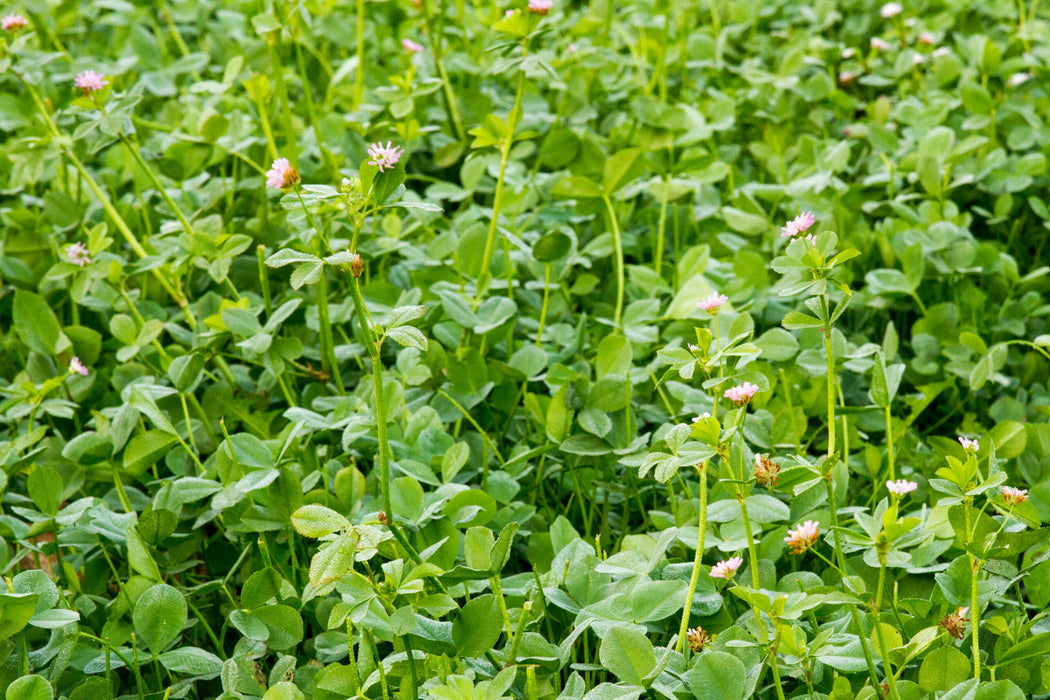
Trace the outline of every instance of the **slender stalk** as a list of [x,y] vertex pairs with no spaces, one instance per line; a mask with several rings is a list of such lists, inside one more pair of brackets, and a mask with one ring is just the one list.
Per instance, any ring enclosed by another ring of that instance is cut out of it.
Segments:
[[192,236],[193,230],[192,226],[183,213],[170,196],[154,171],[145,161],[142,157],[139,151],[124,134],[120,134],[120,138],[127,151],[132,155],[134,159],[142,170],[150,180],[158,192],[172,211],[186,232]]
[[624,294],[624,260],[621,235],[616,215],[610,199],[608,195],[602,195],[606,207],[612,229],[617,281],[617,293],[614,317],[614,327],[620,329]]
[[364,0],[356,0],[356,53],[357,65],[355,71],[353,102],[354,110],[359,109],[363,95],[364,81],[364,45],[365,39],[364,24],[365,14],[364,7],[365,3]]
[[[501,143],[499,172],[494,196],[492,216],[482,259],[482,266],[478,276],[478,284],[476,293],[475,306],[477,306],[488,283],[487,277],[495,242],[502,199],[505,172],[510,153],[514,140],[514,135],[521,112],[524,83],[524,70],[522,69],[519,79],[514,106],[508,116],[506,134]],[[527,52],[527,46],[523,41],[523,54]],[[422,1],[426,8],[426,0]]]
[[675,651],[682,652],[687,635],[692,604],[698,582],[703,554],[706,528],[707,504],[707,477],[706,470],[709,463],[705,462],[696,467],[699,476],[700,500],[700,509],[698,519],[698,537],[693,569],[686,598]]
[[510,666],[515,665],[520,646],[522,635],[530,616],[531,606],[531,601],[525,601],[522,608],[511,644],[505,665]]
[[545,321],[548,309],[551,271],[550,270],[550,263],[544,263],[545,273],[544,288],[541,311],[537,333],[536,342],[537,347],[542,344],[542,334],[544,329]]
[[879,643],[883,666],[884,676],[887,680],[890,697],[898,700],[899,696],[896,686],[896,679],[890,662],[881,620],[881,606],[886,570],[886,559],[885,552],[880,550],[878,554],[880,566],[875,603],[875,623],[876,635]]
[[280,46],[279,44],[280,32],[269,33],[269,51],[272,72],[275,82],[278,96],[282,103],[280,112],[285,140],[285,155],[293,165],[298,165],[297,157],[298,151],[291,104],[287,84],[284,77],[283,65],[279,53]]
[[885,414],[888,453],[889,480],[894,482],[895,478],[895,457],[893,440],[892,417],[890,407],[888,404],[885,408]]
[[[980,610],[978,606],[978,582],[981,563],[973,554],[968,552],[968,557],[971,570],[971,642],[973,665],[973,675],[974,679],[980,679],[980,659],[979,642]],[[971,525],[971,513],[972,499],[968,499],[964,506],[966,532],[968,545],[973,546],[973,531]]]
[[[669,193],[669,181],[666,175],[663,179],[663,190],[661,198],[661,206],[657,230],[657,236],[656,247],[653,262],[654,270],[658,275],[661,270],[665,237],[666,221],[666,211],[668,203]],[[667,20],[665,17],[665,30]]]
[[431,45],[432,55],[442,84],[445,101],[446,111],[451,122],[457,138],[461,141],[466,141],[466,133],[463,128],[453,90],[442,60],[444,52],[440,42],[440,36],[433,32],[428,0],[421,0],[421,9],[424,15],[424,27]]
[[[832,460],[835,450],[835,426],[834,415],[835,403],[834,380],[834,359],[831,338],[832,324],[826,296],[820,297],[824,328],[826,358],[829,438],[827,460],[827,472],[824,476],[836,559],[841,572],[845,577],[846,563],[842,548],[838,517],[833,471],[835,466]],[[868,669],[870,679],[875,689],[879,688],[878,676],[859,614],[855,605],[849,605],[853,625],[856,631]]]
[[505,630],[508,640],[512,639],[514,634],[514,630],[510,620],[509,615],[504,596],[502,592],[501,581],[498,573],[490,578],[490,583],[504,624]]
[[404,645],[408,659],[410,682],[410,696],[411,700],[417,700],[419,683],[417,679],[416,663],[413,650],[410,639],[408,635],[405,635],[401,638]]

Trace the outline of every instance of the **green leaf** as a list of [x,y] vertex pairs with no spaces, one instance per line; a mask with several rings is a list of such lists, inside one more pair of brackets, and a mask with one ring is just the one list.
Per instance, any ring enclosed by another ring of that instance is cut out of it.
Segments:
[[918,681],[921,687],[928,692],[945,691],[954,687],[966,679],[972,669],[968,658],[954,647],[944,646],[930,651],[923,660],[919,670]]
[[263,622],[269,632],[266,643],[269,648],[278,651],[282,651],[293,647],[303,640],[304,631],[302,618],[296,610],[286,605],[277,604],[262,607],[252,612],[253,617]]
[[759,235],[770,230],[770,224],[764,216],[748,212],[732,207],[723,207],[721,211],[723,218],[730,229],[746,235]]
[[606,160],[603,169],[602,187],[604,196],[610,195],[620,188],[626,177],[631,172],[643,150],[639,148],[627,148],[616,153]]
[[17,679],[6,689],[6,700],[53,700],[54,692],[49,682],[40,675],[28,675]]
[[198,353],[191,353],[174,359],[168,369],[168,377],[178,392],[185,393],[191,391],[201,377],[205,366],[204,357]]
[[5,640],[22,630],[34,614],[37,606],[38,598],[37,593],[0,593],[0,641]]
[[297,263],[320,263],[321,259],[314,255],[308,253],[304,253],[290,249],[283,249],[266,258],[265,264],[270,267],[277,268],[290,264]]
[[699,655],[695,664],[688,674],[689,687],[695,698],[705,700],[744,700],[746,689],[747,669],[739,659],[727,653],[715,651],[709,651]]
[[126,534],[128,553],[128,562],[133,570],[151,580],[160,582],[161,578],[159,570],[148,549],[142,540],[135,526],[133,525],[127,529]]
[[21,339],[31,350],[50,356],[55,355],[61,332],[61,328],[57,318],[46,300],[38,294],[20,289],[16,289],[12,308],[13,326]]
[[327,507],[317,504],[300,506],[292,515],[292,525],[298,533],[306,537],[319,538],[337,532],[349,529],[351,525],[350,521],[342,515]]
[[645,678],[652,671],[656,664],[655,654],[652,644],[644,634],[632,628],[624,627],[613,627],[602,637],[599,652],[599,659],[602,665],[618,677],[621,681],[633,685],[646,686]]
[[136,633],[142,639],[153,654],[157,654],[178,637],[187,623],[187,604],[182,594],[175,588],[166,584],[157,584],[143,592],[136,602],[134,607],[133,620]]
[[560,231],[551,231],[540,238],[532,248],[533,257],[539,262],[544,263],[551,263],[563,258],[570,252],[572,245],[572,240],[565,234]]
[[27,477],[27,490],[30,496],[42,513],[49,516],[53,516],[58,513],[63,486],[62,476],[54,469],[44,466],[37,466]]
[[401,326],[403,327],[390,328],[386,330],[386,335],[391,338],[402,347],[412,347],[426,353],[428,341],[426,337],[419,329],[412,326]]
[[151,430],[136,435],[130,440],[124,451],[123,462],[124,469],[136,476],[141,475],[169,451],[171,446],[177,442],[176,437],[172,434],[159,430]]
[[1001,655],[996,658],[996,664],[1003,664],[1018,661],[1036,656],[1050,655],[1050,632],[1043,632],[1020,642],[1014,645]]
[[159,661],[168,671],[187,674],[197,677],[210,678],[216,677],[221,673],[223,666],[222,660],[211,652],[195,647],[184,647],[159,654]]
[[553,196],[565,198],[601,198],[603,195],[602,189],[595,183],[587,178],[580,176],[569,176],[558,181],[551,190]]
[[473,598],[467,603],[453,622],[452,637],[458,653],[466,657],[479,657],[493,649],[502,631],[501,617],[495,596],[488,594]]

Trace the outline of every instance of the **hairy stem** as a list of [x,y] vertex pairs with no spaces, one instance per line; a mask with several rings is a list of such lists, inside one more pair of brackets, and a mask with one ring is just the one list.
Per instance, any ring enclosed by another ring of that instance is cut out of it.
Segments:
[[698,473],[700,486],[700,507],[698,519],[698,537],[693,568],[683,612],[676,649],[680,653],[683,649],[689,627],[689,621],[693,599],[697,587],[703,554],[706,528],[707,502],[707,461],[696,467]]

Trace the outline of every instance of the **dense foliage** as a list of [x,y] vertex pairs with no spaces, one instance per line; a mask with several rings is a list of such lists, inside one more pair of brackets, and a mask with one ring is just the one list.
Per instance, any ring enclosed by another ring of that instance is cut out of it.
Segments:
[[8,700],[135,698],[442,698],[448,700],[666,698],[1021,698],[1050,691],[1050,433],[1047,158],[1050,148],[1050,6],[1037,0],[873,4],[869,1],[485,2],[281,0],[24,0],[4,17],[0,53],[0,217],[0,535],[0,687]]

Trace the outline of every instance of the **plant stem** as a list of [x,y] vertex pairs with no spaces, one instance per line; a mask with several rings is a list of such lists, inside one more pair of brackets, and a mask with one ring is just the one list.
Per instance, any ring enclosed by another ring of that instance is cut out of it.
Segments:
[[[519,79],[514,106],[508,116],[506,133],[501,143],[500,156],[500,164],[493,204],[493,211],[482,259],[482,266],[478,276],[478,282],[475,301],[475,308],[488,285],[488,272],[494,247],[502,201],[502,197],[506,167],[514,139],[514,135],[520,115],[524,84],[524,70],[522,69]],[[523,54],[527,52],[527,45],[523,42]],[[425,9],[427,0],[423,0]]]
[[880,648],[880,654],[882,659],[884,674],[888,684],[890,697],[899,700],[899,696],[896,686],[896,681],[889,658],[887,647],[881,621],[881,604],[885,579],[886,563],[885,553],[880,550],[879,555],[880,568],[875,603],[875,629]]
[[[971,643],[973,663],[973,679],[980,679],[980,662],[979,639],[980,613],[978,605],[978,581],[981,563],[972,553],[968,552],[968,557],[971,570]],[[964,502],[965,523],[968,545],[972,547],[973,543],[973,531],[971,527],[971,514],[972,498]]]
[[544,288],[541,311],[537,333],[536,341],[536,345],[540,346],[542,342],[542,334],[548,309],[550,285],[550,263],[545,262],[544,267],[545,271]]
[[620,330],[624,293],[624,260],[621,236],[616,215],[611,201],[607,193],[603,198],[609,218],[612,230],[617,280],[617,293],[614,317],[614,327]]
[[165,202],[173,212],[187,234],[193,235],[193,230],[192,226],[181,210],[167,192],[163,185],[154,171],[145,161],[142,157],[139,151],[127,138],[124,134],[120,134],[120,138],[127,151],[131,154],[141,169],[143,170]]
[[356,51],[357,65],[355,71],[353,98],[353,107],[355,111],[359,109],[363,95],[364,81],[364,43],[365,39],[364,24],[365,14],[364,7],[365,3],[364,0],[356,0]]
[[682,652],[689,627],[689,621],[692,604],[698,582],[703,554],[706,528],[707,502],[707,476],[706,471],[708,463],[704,462],[696,467],[699,476],[700,500],[700,509],[698,519],[698,537],[693,569],[685,602],[682,619],[679,630],[679,635],[675,651]]
[[892,417],[889,403],[885,408],[885,415],[888,453],[889,481],[895,481],[895,457],[893,440]]
[[499,572],[490,578],[490,583],[504,624],[505,630],[508,640],[513,639],[514,631],[510,619],[505,599],[502,592],[501,582]]
[[432,55],[442,83],[446,109],[456,135],[460,141],[466,141],[466,133],[462,125],[453,89],[443,64],[443,50],[440,43],[440,36],[436,36],[432,29],[432,24],[428,0],[421,0],[421,8],[424,15],[424,26],[431,45]]

